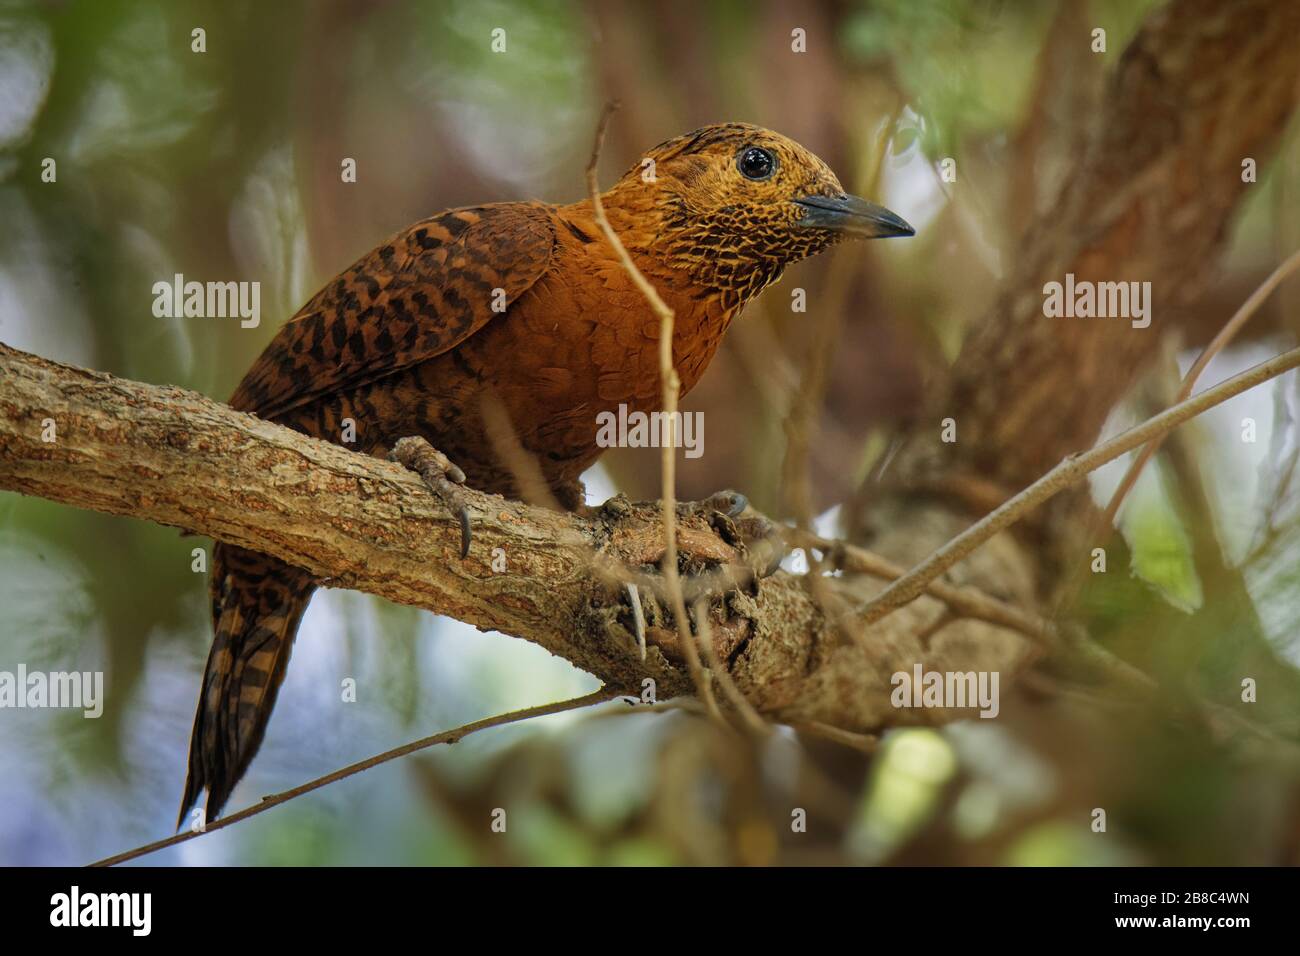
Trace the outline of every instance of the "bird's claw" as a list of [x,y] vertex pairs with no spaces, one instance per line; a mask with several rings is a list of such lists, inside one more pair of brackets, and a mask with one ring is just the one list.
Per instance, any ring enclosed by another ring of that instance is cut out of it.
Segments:
[[[629,582],[624,585],[624,600],[631,617],[632,635],[640,661],[646,661],[648,647],[653,645],[669,662],[680,665],[686,661],[685,651],[681,644],[682,637],[671,608],[671,601],[664,588],[655,583],[642,586]],[[711,641],[713,654],[722,661],[729,661],[750,634],[751,624],[745,615],[733,613],[730,604],[740,592],[736,590],[717,590],[709,589],[687,607],[687,632],[698,639],[701,632],[697,615],[702,611],[709,619],[708,634]]]
[[627,582],[625,588],[632,611],[635,637],[641,661],[645,661],[647,655],[646,626],[644,611],[640,600],[638,587],[635,583]]
[[423,438],[411,435],[397,441],[390,452],[389,459],[420,475],[427,487],[449,511],[458,516],[461,532],[461,542],[460,555],[462,559],[468,556],[472,536],[469,512],[456,486],[465,483],[466,476],[463,470]]
[[[721,492],[698,502],[679,502],[676,534],[679,581],[692,632],[696,615],[689,610],[702,601],[708,609],[713,646],[722,660],[728,660],[749,634],[749,606],[760,579],[775,571],[784,552],[782,537],[770,521],[749,509],[746,497],[736,492]],[[662,562],[666,552],[658,502],[633,503],[620,495],[610,499],[596,511],[609,536],[607,547],[636,577],[623,583],[616,601],[621,634],[631,638],[632,652],[645,661],[648,647],[655,647],[671,662],[682,662],[679,630],[672,608],[675,601],[662,574]]]
[[728,492],[741,500],[740,505],[730,511],[715,510],[707,516],[708,523],[718,536],[733,546],[742,546],[749,566],[755,575],[760,578],[767,577],[776,572],[786,552],[785,543],[778,527],[769,519],[758,513],[744,514],[749,504],[740,493]]

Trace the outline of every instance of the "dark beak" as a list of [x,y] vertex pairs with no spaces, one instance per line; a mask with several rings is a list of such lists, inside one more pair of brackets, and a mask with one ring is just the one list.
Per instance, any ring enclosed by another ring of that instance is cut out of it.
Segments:
[[803,214],[797,225],[806,227],[825,229],[860,238],[878,238],[915,235],[914,228],[890,210],[861,198],[850,195],[836,197],[810,196],[794,200],[802,208]]

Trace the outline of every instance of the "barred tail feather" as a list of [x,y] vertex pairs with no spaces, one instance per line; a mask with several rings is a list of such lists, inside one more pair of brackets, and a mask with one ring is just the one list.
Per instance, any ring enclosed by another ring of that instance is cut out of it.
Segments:
[[178,821],[178,828],[204,789],[208,791],[205,820],[215,820],[259,748],[285,672],[296,632],[316,584],[308,573],[268,556],[225,544],[217,544],[213,554],[211,586],[214,639],[206,665],[192,732],[187,780]]

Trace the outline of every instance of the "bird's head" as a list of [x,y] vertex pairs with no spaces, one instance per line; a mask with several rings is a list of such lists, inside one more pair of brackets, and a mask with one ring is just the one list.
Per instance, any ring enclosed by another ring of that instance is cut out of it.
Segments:
[[624,222],[640,224],[631,245],[675,270],[685,270],[696,280],[749,297],[779,276],[784,267],[848,238],[863,239],[914,235],[914,229],[893,212],[866,200],[847,194],[828,165],[795,141],[762,127],[745,124],[721,124],[706,127],[656,146],[611,189],[604,200],[608,208],[625,213]]

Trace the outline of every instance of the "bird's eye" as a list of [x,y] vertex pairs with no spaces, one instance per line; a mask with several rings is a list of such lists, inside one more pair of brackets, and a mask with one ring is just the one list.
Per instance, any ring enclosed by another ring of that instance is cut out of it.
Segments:
[[753,180],[763,180],[769,178],[775,169],[776,161],[773,155],[766,150],[758,147],[749,147],[742,151],[737,160],[737,164],[740,171],[746,178]]

